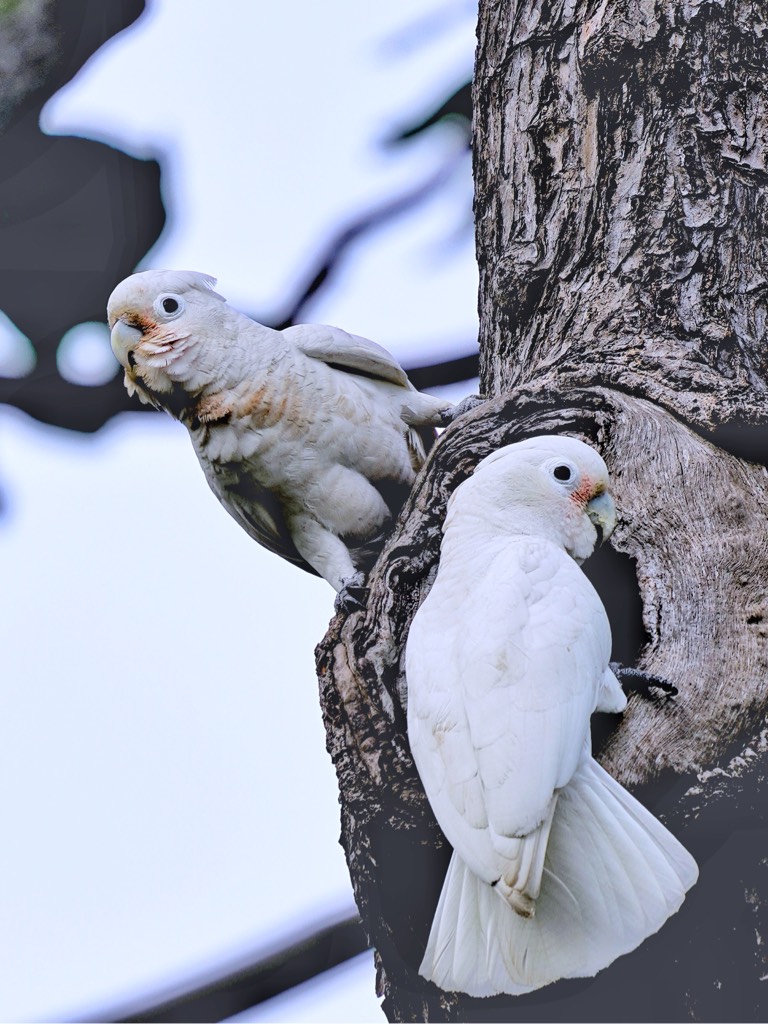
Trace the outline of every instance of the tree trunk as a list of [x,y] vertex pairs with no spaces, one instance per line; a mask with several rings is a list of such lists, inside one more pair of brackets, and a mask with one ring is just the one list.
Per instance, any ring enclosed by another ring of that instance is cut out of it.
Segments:
[[[767,826],[762,791],[768,777],[768,571],[766,442],[768,357],[762,346],[768,285],[768,150],[768,21],[761,5],[743,0],[481,0],[475,87],[475,162],[483,388],[494,399],[457,422],[442,436],[371,576],[367,610],[336,621],[317,652],[328,744],[339,774],[343,840],[361,913],[376,953],[385,1009],[391,1020],[584,1021],[681,1020],[757,1021],[765,1019]],[[587,566],[611,613],[616,654],[676,683],[675,699],[632,698],[624,716],[595,716],[595,745],[603,765],[658,815],[696,857],[702,875],[680,911],[653,937],[593,979],[562,981],[526,996],[480,1000],[441,991],[418,976],[418,968],[450,851],[432,816],[410,756],[405,725],[404,645],[411,618],[435,577],[444,504],[454,487],[494,448],[532,434],[562,431],[582,437],[600,449],[611,471],[620,517],[609,551]]]

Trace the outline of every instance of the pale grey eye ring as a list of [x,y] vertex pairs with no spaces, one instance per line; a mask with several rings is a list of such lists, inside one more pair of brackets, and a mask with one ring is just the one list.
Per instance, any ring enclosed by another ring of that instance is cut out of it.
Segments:
[[562,459],[560,460],[551,460],[546,467],[552,479],[559,484],[566,485],[572,485],[579,479],[579,473],[577,468],[569,461]]
[[160,296],[155,300],[154,307],[157,314],[165,320],[174,318],[182,313],[184,309],[184,302],[179,296],[172,294],[165,294]]

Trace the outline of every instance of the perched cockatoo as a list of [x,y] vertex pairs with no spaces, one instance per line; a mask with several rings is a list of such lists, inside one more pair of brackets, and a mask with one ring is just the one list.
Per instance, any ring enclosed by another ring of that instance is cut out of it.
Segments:
[[608,666],[612,640],[605,610],[579,564],[591,554],[599,532],[608,537],[616,522],[605,463],[589,445],[564,436],[540,436],[504,447],[483,460],[449,500],[437,580],[414,618],[407,643],[408,733],[415,761],[434,813],[454,850],[420,970],[440,987],[479,996],[527,992],[562,978],[591,976],[656,932],[679,907],[697,876],[696,862],[660,822],[599,766],[590,753],[590,715],[595,711],[622,712],[627,700]]
[[110,295],[107,309],[113,350],[124,368],[126,388],[144,401],[168,412],[186,426],[209,484],[225,508],[257,542],[288,560],[325,578],[350,604],[386,528],[401,507],[434,437],[434,427],[450,419],[451,403],[416,391],[392,355],[376,343],[329,326],[300,325],[281,331],[269,329],[232,308],[214,289],[215,279],[197,272],[145,271],[123,280]]

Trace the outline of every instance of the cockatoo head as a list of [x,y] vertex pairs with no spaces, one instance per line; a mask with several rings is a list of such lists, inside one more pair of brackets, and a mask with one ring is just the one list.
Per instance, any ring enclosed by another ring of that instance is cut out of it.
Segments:
[[541,435],[498,449],[479,463],[471,477],[457,488],[449,503],[446,530],[454,516],[470,514],[482,518],[492,533],[543,535],[561,546],[580,563],[591,554],[597,541],[608,538],[616,525],[616,509],[609,491],[609,475],[604,461],[594,449],[580,440],[560,435]]
[[137,393],[142,401],[161,407],[178,417],[190,394],[198,393],[221,373],[221,339],[226,338],[225,321],[235,313],[214,290],[215,279],[197,272],[160,270],[137,273],[123,280],[113,291],[108,301],[107,313],[113,351],[125,370],[125,384],[130,394]]

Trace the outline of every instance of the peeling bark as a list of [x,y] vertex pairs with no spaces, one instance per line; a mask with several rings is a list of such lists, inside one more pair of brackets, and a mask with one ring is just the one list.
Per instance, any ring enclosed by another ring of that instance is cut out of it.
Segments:
[[763,4],[734,0],[686,3],[645,0],[608,0],[595,4],[522,0],[509,6],[488,1],[481,5],[475,96],[477,114],[475,162],[478,253],[481,273],[481,341],[485,383],[498,394],[556,367],[563,383],[590,386],[596,382],[648,397],[699,425],[753,419],[755,398],[766,398],[768,359],[764,345],[768,276],[766,183],[768,15]]
[[[391,1020],[733,1020],[764,1020],[767,934],[765,785],[768,780],[768,473],[766,469],[768,357],[762,344],[767,298],[768,23],[761,7],[746,0],[602,0],[592,3],[569,0],[481,0],[476,82],[475,166],[483,383],[492,400],[452,425],[437,444],[371,576],[366,611],[335,620],[317,655],[329,748],[341,782],[342,835],[358,902],[376,954],[386,1011]],[[524,997],[480,1000],[440,991],[417,974],[449,852],[422,791],[407,745],[403,660],[409,622],[435,577],[443,513],[449,494],[491,450],[528,435],[567,432],[595,444],[608,462],[620,515],[611,545],[632,579],[592,570],[610,613],[640,597],[642,621],[636,623],[641,666],[676,683],[680,692],[673,700],[633,696],[623,717],[595,716],[594,745],[603,765],[666,822],[698,859],[702,876],[681,910],[658,934],[593,979],[557,983]]]

